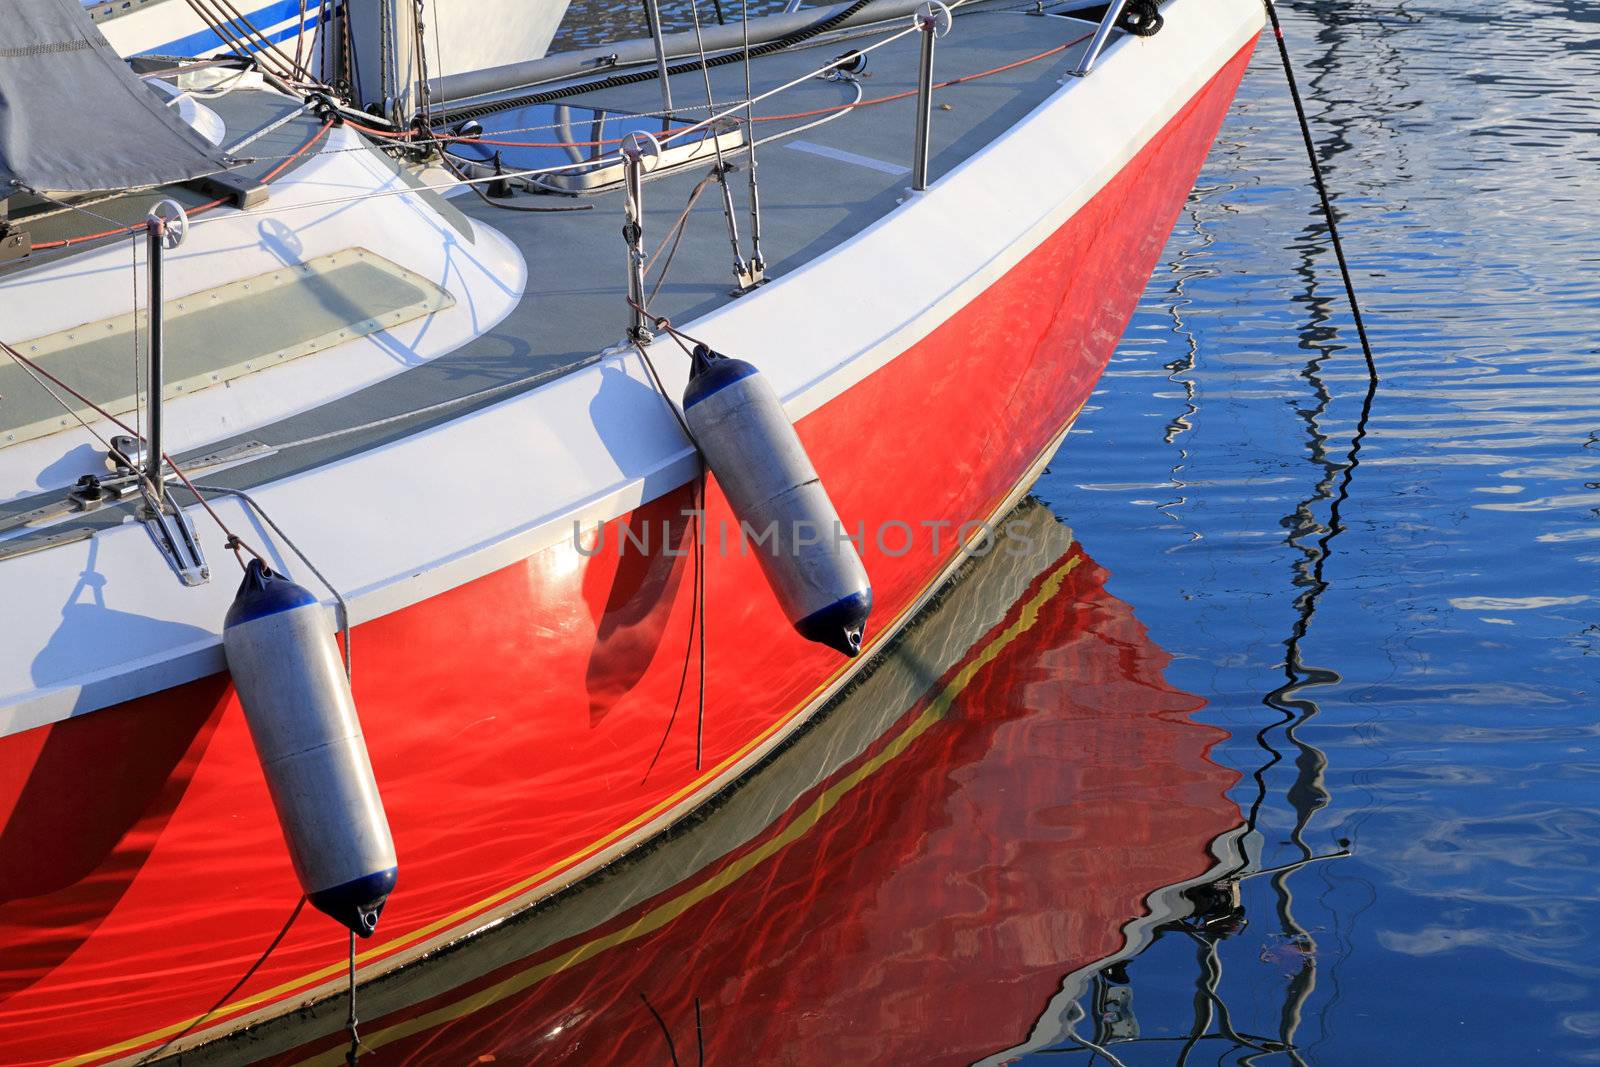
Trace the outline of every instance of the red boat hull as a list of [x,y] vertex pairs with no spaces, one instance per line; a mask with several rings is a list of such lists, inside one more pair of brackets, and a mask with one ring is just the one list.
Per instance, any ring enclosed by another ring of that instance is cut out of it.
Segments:
[[[685,486],[608,525],[606,550],[587,557],[567,543],[355,630],[354,690],[401,862],[400,884],[360,961],[382,969],[561,883],[620,843],[689,810],[715,782],[807,713],[849,666],[833,652],[798,638],[778,611],[753,554],[720,553],[715,531],[736,528],[713,481],[707,495],[704,723],[697,729],[697,672],[692,664],[693,555],[662,550],[661,522],[686,549],[692,489]],[[224,677],[216,677],[0,740],[0,1046],[11,1063],[96,1063],[194,1038],[326,993],[344,974],[344,932],[307,908],[290,921],[300,897],[240,710]],[[800,433],[846,524],[862,523],[877,606],[871,626],[880,634],[913,606],[947,568],[960,524],[990,518],[1016,491],[1086,400],[1127,322],[1248,62],[1249,48],[1232,60],[1098,195],[1005,276],[909,350],[802,421]],[[621,527],[649,523],[651,552],[616,552]],[[897,526],[881,545],[873,533],[903,522],[914,544],[902,553]]]
[[[1124,924],[1143,913],[1151,891],[1201,876],[1216,864],[1208,845],[1240,822],[1227,791],[1237,777],[1207,756],[1224,732],[1191,721],[1202,701],[1170,687],[1161,676],[1168,659],[1128,608],[1104,589],[1105,574],[1077,545],[1045,566],[1007,612],[861,754],[806,790],[763,831],[663,893],[583,933],[405,1008],[365,1019],[362,1043],[387,1063],[508,1062],[658,1064],[668,1061],[665,1027],[682,1061],[697,1060],[696,1010],[708,1063],[969,1063],[1022,1042],[1066,975],[1124,950]],[[953,636],[935,617],[931,635],[887,656],[917,678]],[[271,1060],[275,1063],[341,1063],[348,1039],[339,1031]],[[796,745],[833,749],[853,726],[830,721]],[[852,697],[830,713],[843,719],[877,711]],[[741,809],[709,817],[741,825],[749,815]],[[782,759],[758,774],[787,774]]]

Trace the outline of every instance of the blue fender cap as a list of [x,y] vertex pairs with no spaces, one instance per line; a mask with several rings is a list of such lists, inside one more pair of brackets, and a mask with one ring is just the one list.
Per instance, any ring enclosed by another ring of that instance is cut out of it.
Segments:
[[683,406],[686,410],[715,393],[739,381],[759,373],[758,369],[746,361],[721,355],[703,345],[699,345],[694,349],[690,378],[683,397]]
[[287,578],[271,570],[259,559],[252,559],[246,566],[244,577],[225,618],[225,628],[240,624],[254,619],[318,602],[308,590]]
[[308,898],[314,906],[363,938],[370,937],[375,930],[380,914],[397,881],[397,866],[360,877],[336,886],[309,894]]
[[872,608],[872,592],[867,590],[840,598],[831,604],[796,621],[794,625],[799,634],[809,640],[825,645],[853,658],[860,654],[866,621]]

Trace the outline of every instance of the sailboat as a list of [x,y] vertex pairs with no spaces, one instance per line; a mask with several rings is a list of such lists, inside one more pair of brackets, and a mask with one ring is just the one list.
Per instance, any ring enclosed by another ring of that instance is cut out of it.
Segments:
[[1255,0],[1015,4],[867,0],[715,22],[690,0],[646,38],[449,74],[388,0],[340,4],[324,70],[286,72],[242,55],[130,67],[73,0],[21,0],[0,31],[0,83],[17,119],[0,132],[0,591],[0,1044],[17,1063],[103,1063],[182,1051],[367,985],[495,926],[656,838],[741,779],[806,724],[973,554],[1006,541],[1000,522],[1054,453],[1105,366],[1220,124],[1262,27]]

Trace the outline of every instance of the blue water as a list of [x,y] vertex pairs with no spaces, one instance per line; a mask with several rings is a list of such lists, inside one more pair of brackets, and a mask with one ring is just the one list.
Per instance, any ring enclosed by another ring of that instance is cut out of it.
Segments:
[[[973,689],[973,706],[1046,722],[1071,670],[1084,671],[1075,701],[1114,691],[1094,722],[1157,720],[1193,755],[1214,737],[1180,713],[1127,707],[1129,692],[1202,708],[1193,718],[1224,730],[1208,757],[1239,774],[1230,794],[1248,828],[1237,907],[1215,894],[1214,922],[1168,923],[1134,959],[1099,969],[1072,1025],[1072,1009],[1023,996],[994,1014],[992,1049],[1014,1048],[1036,1018],[1057,1043],[1020,1057],[1031,1065],[1600,1063],[1600,759],[1595,697],[1600,684],[1600,209],[1600,8],[1525,0],[1460,0],[1450,6],[1289,3],[1281,9],[1377,355],[1375,387],[1361,357],[1273,44],[1265,39],[1110,368],[1036,490],[1077,538],[1114,600],[1040,608],[1061,644],[1014,654],[1011,690]],[[866,778],[857,800],[873,817],[826,822],[678,920],[522,990],[376,1055],[372,1062],[440,1063],[441,1049],[482,1051],[477,1062],[554,1061],[562,1048],[626,1048],[636,1063],[690,1062],[703,1005],[712,1047],[761,1047],[763,1033],[838,1027],[812,1045],[762,1049],[773,1062],[830,1062],[817,1051],[889,1024],[934,1037],[975,989],[1004,983],[982,945],[1023,945],[1028,966],[1071,970],[1110,936],[1085,897],[1041,877],[1019,892],[1020,859],[1085,847],[1060,812],[1084,799],[1128,820],[1121,853],[1163,870],[1194,868],[1199,844],[1148,817],[1186,794],[1169,779],[1197,772],[1154,744],[1105,775],[1106,743],[1053,765],[1017,729],[960,747],[940,738],[981,734],[981,713],[958,712],[924,738],[950,759],[919,767],[938,803],[896,808],[895,773]],[[483,939],[484,966],[521,976],[552,950],[537,924],[561,917],[557,907]],[[756,998],[785,972],[825,973],[829,954],[855,962],[881,941],[893,958],[854,966],[844,987]],[[556,46],[577,45],[640,9],[632,0],[578,3]],[[976,873],[928,859],[967,854],[927,827],[964,814],[970,840],[994,841],[993,861]],[[917,990],[905,974],[970,959],[968,988]],[[982,822],[993,796],[1045,798],[1003,833]],[[842,915],[795,907],[783,871],[849,905]],[[448,956],[415,996],[458,997]],[[613,888],[650,870],[648,856],[612,871]],[[1162,689],[1145,677],[1160,649],[1172,656]],[[876,870],[877,880],[839,887],[822,876]],[[1031,780],[977,772],[997,759]],[[1234,813],[1208,809],[1199,823],[1223,829]],[[992,914],[1002,935],[987,939],[972,916]],[[1139,668],[1107,689],[1113,662]],[[952,1048],[973,1036],[949,1021]],[[1170,838],[1170,865],[1149,859]]]
[[[1218,941],[1218,1002],[1196,1007],[1197,942],[1165,936],[1128,967],[1142,1038],[1222,1031],[1219,1003],[1233,1032],[1292,1042],[1295,1051],[1252,1057],[1247,1043],[1213,1035],[1193,1046],[1192,1062],[1503,1063],[1600,1061],[1600,744],[1600,582],[1600,353],[1594,329],[1599,307],[1600,11],[1583,4],[1471,1],[1442,4],[1298,3],[1282,11],[1382,375],[1372,399],[1274,49],[1264,38],[1216,146],[1101,386],[1039,486],[1174,660],[1167,678],[1210,703],[1200,717],[1230,731],[1214,757],[1243,773],[1234,797],[1255,820],[1262,866],[1350,852],[1242,883],[1247,927]],[[1111,1047],[1122,1063],[1177,1063],[1184,1043],[1140,1040]],[[1036,1063],[1087,1062],[1083,1049],[1033,1057]]]

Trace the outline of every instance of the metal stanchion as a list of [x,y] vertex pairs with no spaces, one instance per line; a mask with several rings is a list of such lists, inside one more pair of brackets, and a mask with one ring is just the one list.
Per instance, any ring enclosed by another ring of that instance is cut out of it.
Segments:
[[927,189],[935,42],[938,37],[948,33],[952,23],[952,16],[948,7],[936,0],[932,0],[917,11],[914,17],[916,26],[921,30],[921,44],[916,111],[915,144],[913,162],[913,190],[919,192]]
[[163,290],[162,269],[166,224],[161,217],[152,212],[147,219],[148,328],[148,398],[147,447],[145,451],[145,474],[158,508],[164,505],[165,491],[161,456],[162,445],[163,335]]
[[163,416],[164,360],[163,271],[165,250],[176,247],[183,239],[187,219],[181,208],[171,201],[163,201],[154,206],[146,217],[148,298],[148,345],[147,422],[144,472],[157,509],[164,507],[166,498],[163,464]]
[[644,0],[644,5],[648,28],[652,38],[656,56],[658,75],[661,87],[664,114],[662,118],[664,130],[668,128],[673,105],[669,81],[667,61],[658,0]]
[[643,246],[643,213],[642,190],[644,173],[660,155],[660,144],[648,133],[636,132],[628,135],[620,146],[625,172],[625,220],[623,235],[628,247],[628,288],[631,314],[628,338],[638,344],[649,344],[653,339],[645,309],[646,297],[644,273],[646,258]]
[[1107,9],[1088,47],[1083,53],[1076,69],[1071,72],[1074,76],[1085,77],[1091,71],[1108,42],[1113,31],[1116,27],[1126,5],[1126,0],[1112,0]]
[[145,505],[141,517],[150,534],[184,584],[195,587],[209,580],[209,571],[194,530],[181,510],[169,500],[165,484],[163,426],[164,347],[163,324],[163,272],[165,251],[176,248],[186,236],[188,218],[182,207],[176,201],[164,200],[157,203],[146,217],[148,260],[148,385],[146,438],[142,469],[147,483],[142,488]]

